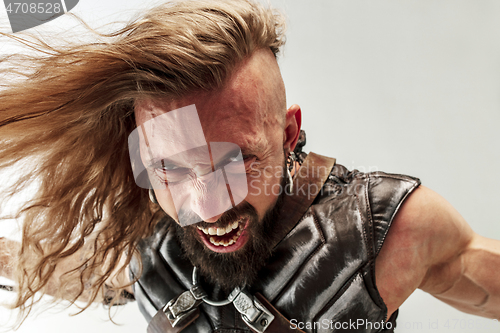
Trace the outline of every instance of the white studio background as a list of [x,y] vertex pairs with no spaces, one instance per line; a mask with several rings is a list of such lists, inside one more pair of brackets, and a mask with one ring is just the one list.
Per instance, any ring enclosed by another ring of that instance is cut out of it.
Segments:
[[[500,2],[493,0],[474,1],[448,0],[377,0],[373,1],[347,0],[273,0],[272,4],[285,12],[288,18],[288,42],[280,62],[287,90],[288,105],[296,103],[302,106],[304,128],[308,139],[306,150],[336,157],[338,163],[364,171],[377,170],[414,175],[421,178],[423,184],[439,193],[452,203],[478,233],[491,238],[500,239],[500,222],[495,210],[500,201],[500,180],[496,172],[500,169],[500,135],[496,127],[500,125]],[[460,312],[420,291],[416,291],[400,309],[397,332],[500,332],[500,324]],[[27,320],[18,332],[145,332],[147,326],[134,303],[121,308],[115,319],[121,326],[106,322],[107,311],[99,307],[74,317],[67,316],[75,309],[58,313],[50,312]],[[73,11],[95,27],[105,23],[129,19],[138,10],[151,6],[151,1],[128,0],[114,1],[81,0]],[[40,34],[74,24],[66,18],[59,18],[39,28]],[[10,312],[0,308],[0,326],[5,322]],[[7,22],[3,7],[0,11],[0,22]],[[0,301],[8,298],[8,293],[0,291]],[[492,274],[498,275],[500,268],[490,267]],[[7,49],[0,43],[0,53]]]

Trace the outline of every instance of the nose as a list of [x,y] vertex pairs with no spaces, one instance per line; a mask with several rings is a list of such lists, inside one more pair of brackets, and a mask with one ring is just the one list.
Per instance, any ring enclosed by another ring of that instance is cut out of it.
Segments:
[[192,179],[190,190],[190,196],[189,200],[191,209],[202,219],[206,222],[213,223],[219,219],[226,210],[232,208],[232,205],[224,178],[219,170],[210,174]]

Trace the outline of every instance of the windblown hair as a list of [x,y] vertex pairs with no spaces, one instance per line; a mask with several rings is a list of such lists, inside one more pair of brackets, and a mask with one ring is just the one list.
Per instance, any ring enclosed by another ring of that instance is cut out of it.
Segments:
[[[36,300],[35,293],[55,293],[49,289],[49,280],[59,270],[69,266],[55,299],[70,297],[72,302],[84,295],[88,302],[82,311],[102,296],[106,281],[130,262],[139,241],[151,233],[156,223],[163,215],[159,206],[149,201],[147,190],[139,188],[134,182],[127,146],[128,135],[136,127],[133,113],[135,100],[146,98],[175,98],[200,90],[213,90],[221,87],[235,66],[257,49],[268,48],[276,55],[284,42],[284,21],[282,15],[248,0],[170,2],[149,10],[145,15],[113,33],[100,34],[92,30],[99,42],[55,47],[34,38],[10,37],[27,46],[35,55],[12,55],[1,59],[0,75],[12,79],[0,88],[0,169],[23,163],[30,169],[1,199],[6,199],[33,182],[40,184],[34,198],[17,215],[23,218],[22,246],[20,250],[16,277],[18,297],[14,306],[27,316]],[[66,266],[64,261],[79,255],[78,265]],[[123,286],[114,289],[117,296]]]

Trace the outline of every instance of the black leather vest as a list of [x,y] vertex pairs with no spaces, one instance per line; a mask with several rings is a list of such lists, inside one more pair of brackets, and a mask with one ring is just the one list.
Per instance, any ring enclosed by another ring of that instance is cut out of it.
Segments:
[[[381,248],[392,221],[402,202],[420,183],[418,179],[402,175],[388,174],[380,172],[366,173],[351,171],[340,165],[335,165],[321,191],[300,221],[282,240],[276,247],[266,266],[259,273],[259,281],[251,288],[251,292],[260,292],[295,326],[306,332],[392,332],[395,326],[395,316],[391,317],[387,324],[381,325],[386,320],[387,309],[375,286],[375,259]],[[153,236],[144,240],[139,248],[142,259],[142,275],[134,287],[135,297],[143,314],[148,321],[169,301],[191,287],[192,265],[182,257],[182,251],[174,234],[174,228],[169,228],[169,220],[159,223]],[[185,329],[182,333],[234,333],[251,332],[232,305],[214,307],[201,303],[201,316]],[[223,297],[215,286],[210,294],[213,300]],[[137,263],[131,263],[132,274],[139,272]]]

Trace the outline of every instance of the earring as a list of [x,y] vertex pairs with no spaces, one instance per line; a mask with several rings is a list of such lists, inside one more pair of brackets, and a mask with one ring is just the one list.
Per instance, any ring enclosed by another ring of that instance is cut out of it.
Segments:
[[293,179],[291,175],[291,171],[294,167],[295,166],[296,156],[294,152],[292,152],[294,151],[290,152],[287,161],[287,165],[286,170],[287,168],[287,175],[289,184],[289,189],[288,193],[289,195],[293,194]]
[[158,204],[158,203],[154,190],[150,188],[149,191],[149,197],[151,202],[157,204]]
[[296,155],[293,151],[289,153],[287,161],[287,166],[289,171],[291,171],[294,167],[296,160],[297,162],[297,157]]
[[287,194],[292,195],[293,193],[293,181],[290,170],[288,169],[287,168],[287,173],[289,185],[289,190]]

